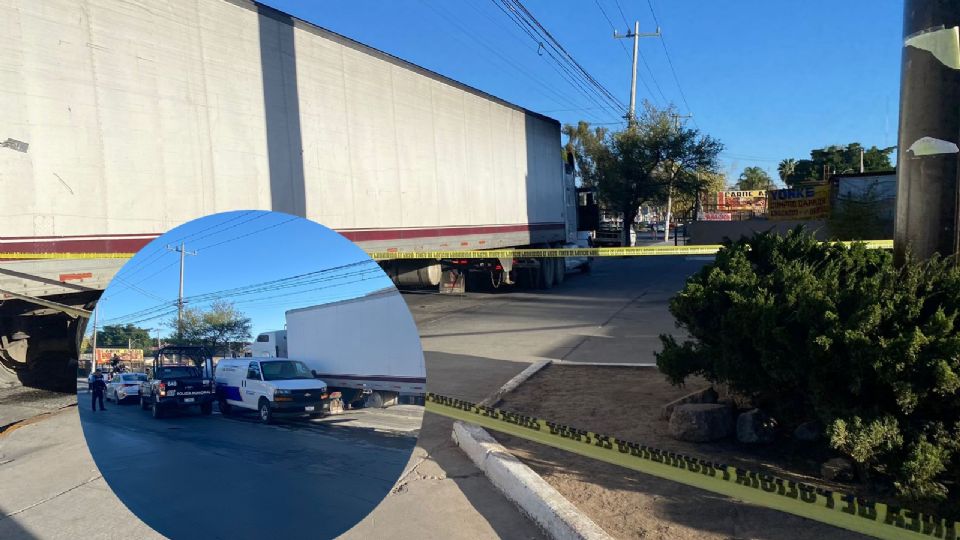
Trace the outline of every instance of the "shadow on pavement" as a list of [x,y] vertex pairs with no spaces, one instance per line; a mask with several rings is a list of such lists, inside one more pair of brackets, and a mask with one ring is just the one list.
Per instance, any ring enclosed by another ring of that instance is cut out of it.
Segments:
[[[665,525],[672,523],[700,531],[736,538],[755,538],[759,540],[776,540],[784,538],[819,540],[857,540],[869,538],[863,535],[775,510],[737,501],[727,497],[654,476],[593,460],[581,456],[500,433],[493,432],[494,436],[506,446],[519,455],[524,463],[546,478],[561,470],[568,491],[572,482],[600,486],[614,494],[642,493],[647,500],[638,505],[637,511],[655,515]],[[607,530],[616,537],[628,531]],[[639,536],[643,531],[629,531],[632,536]]]
[[[501,494],[474,465],[451,439],[453,420],[427,412],[424,417],[419,444],[428,452],[428,458],[437,464],[444,472],[447,478],[452,479],[476,511],[483,516],[500,538],[518,538],[519,532],[536,528],[517,511],[516,507]],[[425,351],[428,387],[428,391],[476,401],[481,400],[496,390],[530,364],[520,362],[512,362],[474,356]]]
[[32,540],[38,537],[29,532],[18,523],[15,515],[9,515],[11,512],[7,509],[0,507],[0,538],[7,540]]
[[416,444],[416,436],[404,437],[345,426],[303,427],[288,424],[262,425],[258,421],[188,412],[155,420],[136,404],[122,405],[107,403],[106,411],[91,412],[88,403],[80,407],[81,424],[90,452],[105,481],[127,508],[152,529],[170,538],[205,537],[227,538],[302,537],[305,530],[315,537],[335,537],[359,523],[384,499],[404,469]]

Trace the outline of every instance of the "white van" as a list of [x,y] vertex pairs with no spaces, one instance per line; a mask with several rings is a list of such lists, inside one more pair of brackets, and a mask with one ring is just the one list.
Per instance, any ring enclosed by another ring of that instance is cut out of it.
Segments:
[[322,416],[325,410],[329,410],[331,397],[339,404],[339,395],[329,396],[325,382],[315,378],[313,372],[301,361],[282,358],[229,358],[218,361],[214,375],[219,406],[222,414],[227,415],[238,409],[258,411],[261,421],[269,424],[276,415]]

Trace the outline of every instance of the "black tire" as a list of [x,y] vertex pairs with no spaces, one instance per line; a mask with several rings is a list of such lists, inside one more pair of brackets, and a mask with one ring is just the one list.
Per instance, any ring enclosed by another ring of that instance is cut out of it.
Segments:
[[562,285],[565,280],[566,270],[566,263],[565,258],[553,258],[554,263],[555,275],[554,280],[556,285],[558,286]]
[[211,402],[207,402],[209,403],[204,403],[200,405],[200,410],[201,414],[205,415],[209,415],[212,414],[213,408],[213,403]]
[[540,258],[540,266],[538,274],[538,282],[539,288],[546,290],[552,289],[555,279],[555,273],[556,271],[553,263],[553,259],[549,258]]
[[591,271],[591,263],[587,262],[580,267],[581,272],[585,274],[589,274]]
[[258,411],[261,422],[265,424],[269,424],[273,422],[273,418],[272,411],[269,401],[265,398],[261,398],[258,405]]
[[364,406],[367,408],[383,408],[384,402],[383,396],[378,392],[375,391],[370,394],[368,394],[364,401]]
[[154,400],[151,404],[151,414],[154,419],[158,419],[163,417],[163,412],[161,407],[158,402]]
[[232,406],[228,403],[227,403],[225,399],[220,399],[218,402],[218,407],[222,415],[230,415],[232,412]]

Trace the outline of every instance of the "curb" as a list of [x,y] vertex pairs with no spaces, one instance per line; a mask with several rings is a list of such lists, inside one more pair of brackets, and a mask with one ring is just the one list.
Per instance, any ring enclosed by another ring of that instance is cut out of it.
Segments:
[[[504,496],[518,506],[523,513],[532,519],[552,538],[563,540],[614,540],[610,536],[534,471],[514,456],[483,428],[456,420],[450,437]],[[510,380],[493,394],[481,401],[479,405],[492,406],[505,394],[554,361],[544,360],[532,365]]]

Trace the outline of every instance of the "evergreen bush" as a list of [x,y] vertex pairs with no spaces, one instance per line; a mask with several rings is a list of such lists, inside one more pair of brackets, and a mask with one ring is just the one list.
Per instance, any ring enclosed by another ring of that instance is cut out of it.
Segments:
[[766,233],[725,244],[714,261],[690,278],[681,292],[671,300],[670,311],[690,337],[680,342],[670,335],[661,335],[663,350],[657,354],[657,365],[673,384],[681,384],[688,376],[699,375],[752,399],[788,425],[817,418],[826,425],[829,445],[858,462],[862,471],[873,470],[890,476],[901,494],[914,498],[942,499],[960,476],[960,323],[960,272],[953,259],[911,260],[897,268],[889,251],[867,249],[864,245],[819,244],[813,236],[799,228],[783,236]]

